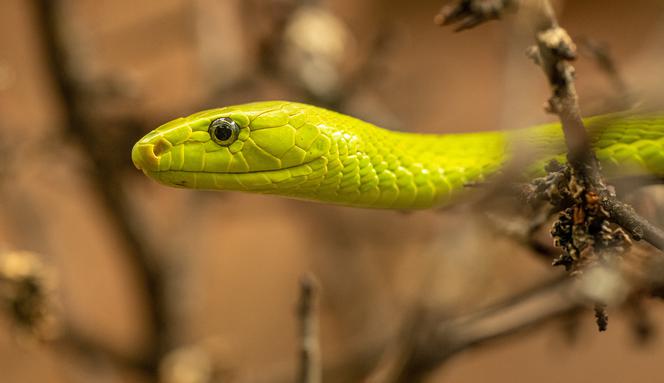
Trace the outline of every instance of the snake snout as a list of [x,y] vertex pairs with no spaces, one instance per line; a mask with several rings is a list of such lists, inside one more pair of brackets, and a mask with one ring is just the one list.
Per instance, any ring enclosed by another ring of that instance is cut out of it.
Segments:
[[159,169],[160,159],[161,155],[173,147],[172,146],[169,141],[163,138],[161,138],[154,140],[144,141],[142,140],[135,144],[132,150],[132,161],[138,170],[149,171],[158,171]]

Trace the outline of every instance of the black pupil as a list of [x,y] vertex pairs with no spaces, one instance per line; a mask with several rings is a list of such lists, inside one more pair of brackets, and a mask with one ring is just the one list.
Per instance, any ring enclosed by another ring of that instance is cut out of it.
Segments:
[[233,132],[232,128],[229,126],[225,124],[219,126],[214,130],[214,134],[217,139],[221,141],[223,141],[227,140],[232,137]]

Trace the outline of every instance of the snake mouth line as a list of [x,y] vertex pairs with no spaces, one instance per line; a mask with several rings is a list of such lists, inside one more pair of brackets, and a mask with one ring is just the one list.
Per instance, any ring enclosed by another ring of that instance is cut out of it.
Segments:
[[189,171],[171,169],[158,171],[152,170],[144,170],[145,174],[159,182],[170,186],[210,190],[232,190],[251,191],[263,193],[274,191],[277,184],[289,180],[306,180],[308,175],[317,172],[310,167],[306,169],[309,165],[316,161],[321,161],[322,156],[313,160],[297,165],[286,168],[245,172],[233,172]]
[[169,176],[178,178],[178,175],[182,176],[186,178],[199,176],[204,177],[217,176],[227,180],[234,178],[238,181],[245,183],[248,177],[259,175],[263,175],[267,176],[281,172],[297,170],[301,169],[317,161],[325,160],[322,156],[308,161],[301,164],[279,169],[256,170],[244,172],[222,172],[206,171],[184,170],[169,169],[165,170],[142,170],[146,175],[163,183],[176,185],[179,186],[186,186],[180,181],[169,180]]
[[202,171],[180,170],[175,169],[159,170],[148,170],[142,169],[145,173],[152,174],[176,173],[197,174],[205,174],[228,175],[232,175],[253,174],[264,173],[262,174],[297,169],[309,165],[316,161],[321,159],[323,157],[318,157],[304,163],[283,168],[275,169],[258,170],[242,172],[230,172],[208,171]]

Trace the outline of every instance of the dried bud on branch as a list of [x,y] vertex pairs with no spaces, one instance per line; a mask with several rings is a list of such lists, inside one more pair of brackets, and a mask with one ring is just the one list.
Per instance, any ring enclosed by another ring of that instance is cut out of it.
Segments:
[[52,339],[58,335],[58,329],[54,303],[55,279],[51,270],[42,263],[34,254],[27,252],[9,252],[0,255],[0,302],[4,307],[5,312],[9,315],[15,325],[39,339]]

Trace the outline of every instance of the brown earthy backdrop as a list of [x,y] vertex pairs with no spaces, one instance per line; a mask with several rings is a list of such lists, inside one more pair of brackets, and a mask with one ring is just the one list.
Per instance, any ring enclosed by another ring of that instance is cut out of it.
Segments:
[[[518,14],[457,35],[432,23],[441,0],[330,0],[322,4],[347,27],[346,48],[337,64],[342,81],[340,94],[328,99],[313,96],[283,69],[282,56],[263,52],[288,1],[198,0],[71,0],[62,2],[61,24],[81,66],[79,75],[97,87],[84,111],[104,124],[97,126],[112,169],[123,181],[113,186],[127,198],[130,224],[156,254],[165,286],[167,348],[194,347],[205,350],[225,376],[221,381],[281,381],[294,372],[297,360],[296,306],[300,276],[310,270],[321,282],[321,339],[324,364],[345,360],[354,349],[383,343],[395,333],[404,313],[416,300],[454,312],[464,312],[556,276],[561,271],[489,228],[484,216],[471,213],[467,206],[435,212],[406,213],[349,209],[263,196],[168,189],[147,179],[130,165],[130,146],[146,131],[166,121],[208,107],[266,99],[292,99],[324,104],[394,129],[423,132],[451,132],[514,128],[553,119],[541,110],[549,92],[541,72],[523,54],[531,40],[522,34]],[[152,340],[143,291],[125,253],[129,251],[94,183],[94,174],[100,172],[65,125],[63,105],[46,56],[43,35],[32,0],[1,0],[0,13],[0,249],[34,251],[57,272],[63,321],[120,353],[139,355]],[[661,302],[649,301],[646,306],[656,333],[644,343],[636,340],[629,312],[611,312],[609,332],[598,334],[590,309],[578,318],[577,328],[563,320],[460,354],[441,367],[430,382],[661,382],[664,343],[659,335],[664,312]],[[584,37],[607,44],[631,90],[661,95],[664,88],[664,4],[659,0],[574,0],[560,5],[560,21],[576,39]],[[57,343],[38,343],[16,329],[6,315],[0,315],[0,382],[143,382],[147,377],[131,369],[120,369],[103,358],[88,358],[60,349]],[[614,90],[592,60],[582,56],[576,65],[582,108],[588,113],[600,110]]]

